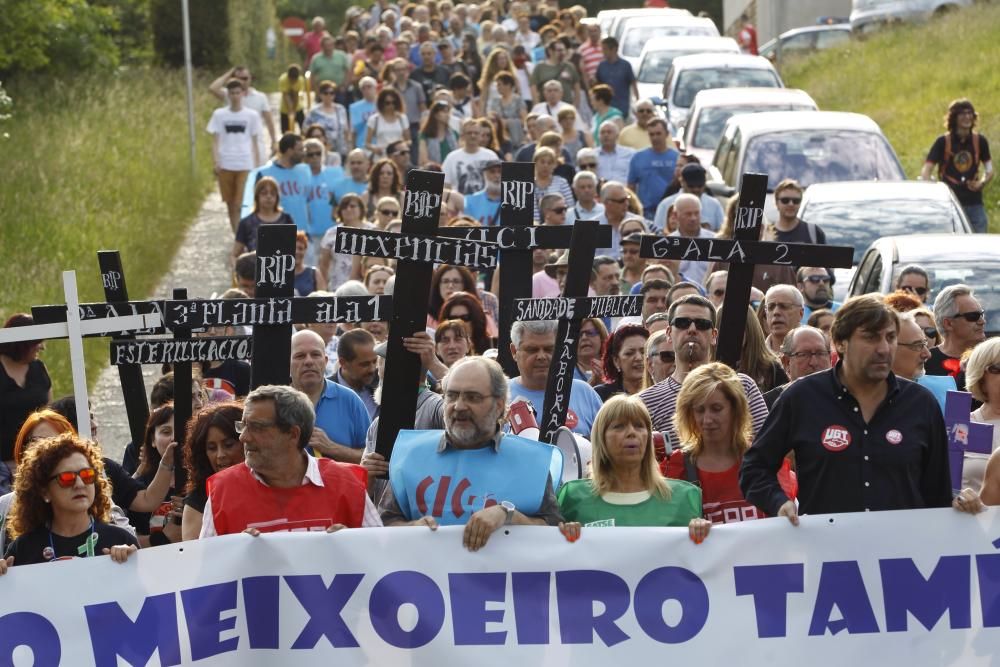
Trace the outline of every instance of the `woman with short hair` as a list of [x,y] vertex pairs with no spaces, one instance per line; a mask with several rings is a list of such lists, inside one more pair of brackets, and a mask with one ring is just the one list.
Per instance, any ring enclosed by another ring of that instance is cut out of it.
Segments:
[[445,366],[450,368],[455,362],[464,357],[474,353],[474,350],[469,331],[470,327],[465,321],[456,319],[452,320],[445,319],[441,321],[435,331],[435,352]]
[[254,204],[252,212],[240,220],[238,224],[231,256],[234,263],[242,253],[256,251],[258,230],[261,224],[295,224],[291,216],[280,207],[280,191],[277,181],[272,177],[264,176],[255,183],[253,196]]

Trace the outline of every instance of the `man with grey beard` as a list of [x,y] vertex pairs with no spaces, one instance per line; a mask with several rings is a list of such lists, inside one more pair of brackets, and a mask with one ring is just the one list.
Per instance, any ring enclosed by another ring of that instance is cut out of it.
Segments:
[[503,433],[508,395],[508,383],[499,364],[492,360],[477,356],[463,358],[454,364],[443,380],[445,431],[401,431],[395,443],[389,466],[389,483],[379,503],[384,525],[424,525],[434,530],[440,525],[465,525],[462,544],[472,552],[484,546],[495,531],[506,525],[558,525],[562,520],[549,471],[554,449],[548,445]]

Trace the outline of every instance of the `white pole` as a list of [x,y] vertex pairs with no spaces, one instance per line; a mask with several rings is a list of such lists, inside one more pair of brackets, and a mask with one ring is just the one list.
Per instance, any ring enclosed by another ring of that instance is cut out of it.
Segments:
[[67,308],[67,326],[68,330],[72,373],[77,416],[78,433],[82,438],[89,439],[91,435],[91,428],[85,364],[76,277],[75,271],[63,271],[64,290]]
[[192,174],[196,174],[196,149],[192,73],[190,26],[190,20],[188,0],[181,0],[182,6],[183,36],[185,59],[186,88],[187,96],[190,154],[190,159]]

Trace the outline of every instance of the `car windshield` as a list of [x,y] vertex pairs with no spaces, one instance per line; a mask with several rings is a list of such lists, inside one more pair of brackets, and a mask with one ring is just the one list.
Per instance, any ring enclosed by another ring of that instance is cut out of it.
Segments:
[[700,49],[696,51],[690,50],[665,50],[648,52],[641,63],[639,72],[637,76],[638,81],[642,83],[657,83],[662,84],[673,61],[676,57],[696,53],[703,53],[724,52],[711,49]]
[[621,54],[626,57],[637,57],[641,54],[642,48],[649,40],[658,37],[692,36],[697,37],[715,37],[719,34],[717,30],[713,30],[709,27],[700,25],[657,25],[629,25],[623,37],[621,48]]
[[673,105],[685,108],[690,107],[695,97],[701,90],[710,89],[744,87],[758,87],[773,88],[782,87],[775,72],[765,69],[719,68],[721,69],[694,69],[680,72],[673,96]]
[[826,130],[788,130],[755,136],[748,144],[741,172],[765,173],[769,175],[768,186],[770,191],[784,178],[794,178],[804,187],[816,183],[839,181],[886,180],[904,180],[905,177],[888,144],[880,135],[869,132],[824,129]]
[[692,146],[699,148],[714,149],[717,145],[727,120],[732,116],[738,114],[772,111],[810,110],[814,108],[807,105],[751,105],[735,107],[711,107],[702,109],[695,121],[695,134],[691,142]]
[[954,208],[949,202],[907,199],[886,199],[881,200],[831,201],[826,202],[807,200],[800,212],[800,219],[820,226],[825,233],[827,243],[833,245],[848,245],[854,247],[854,263],[858,264],[866,248],[876,239],[886,236],[935,233],[954,233],[962,228]]
[[[991,332],[1000,332],[1000,261],[977,261],[974,265],[957,261],[931,261],[920,263],[928,271],[931,278],[932,290],[928,298],[928,303],[933,303],[938,293],[946,287],[958,284],[966,284],[972,288],[978,301],[987,314],[986,331]],[[899,264],[894,268],[893,284],[895,284],[903,265]]]

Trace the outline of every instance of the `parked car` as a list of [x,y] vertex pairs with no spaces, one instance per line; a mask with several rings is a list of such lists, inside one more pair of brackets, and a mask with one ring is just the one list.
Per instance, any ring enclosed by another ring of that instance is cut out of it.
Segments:
[[661,95],[667,74],[673,61],[676,57],[701,53],[741,53],[738,44],[732,37],[684,37],[656,37],[645,43],[639,56],[636,74],[638,89],[640,98],[650,98]]
[[[819,225],[823,229],[828,244],[854,246],[854,267],[860,264],[866,248],[881,237],[904,235],[951,234],[964,235],[973,233],[963,210],[949,187],[940,182],[920,181],[899,181],[895,182],[839,182],[814,184],[806,189],[799,212],[801,220]],[[834,269],[838,280],[834,286],[835,296],[846,294],[854,269]]]
[[973,288],[976,297],[986,312],[986,331],[988,336],[1000,335],[1000,235],[985,234],[953,235],[922,235],[890,236],[876,240],[864,253],[859,267],[848,288],[848,296],[876,292],[885,294],[891,292],[903,267],[914,263],[926,269],[931,279],[928,303],[932,305],[937,294],[947,286],[963,283]]
[[759,55],[767,58],[773,62],[779,62],[779,48],[781,58],[797,55],[801,55],[841,45],[850,41],[851,35],[851,24],[843,23],[836,24],[807,26],[786,31],[777,38],[769,40],[759,50]]
[[[734,115],[728,120],[722,134],[709,173],[709,190],[719,196],[730,196],[739,188],[742,174],[750,172],[767,174],[769,193],[784,178],[794,178],[805,187],[813,184],[837,181],[905,181],[905,174],[894,151],[877,124],[865,115],[846,112],[818,111],[807,113],[790,111]],[[765,199],[765,216],[770,220],[776,219],[777,213],[772,196]]]
[[888,23],[908,21],[922,21],[952,10],[973,5],[974,0],[853,0],[850,21],[851,29],[858,33],[867,33],[878,29]]
[[805,92],[798,89],[776,88],[727,88],[702,90],[695,97],[684,130],[682,142],[685,152],[692,153],[698,157],[703,165],[710,165],[727,120],[734,115],[770,111],[814,111],[818,109],[816,102]]
[[716,25],[711,19],[684,15],[669,15],[665,16],[643,16],[631,17],[623,20],[619,49],[619,55],[633,66],[633,72],[638,72],[640,58],[644,45],[652,39],[670,37],[719,37],[720,34]]
[[597,17],[604,30],[604,15],[606,10],[609,14],[608,26],[604,33],[607,36],[612,36],[620,40],[623,24],[627,18],[636,17],[677,16],[691,16],[691,12],[685,9],[667,8],[628,8],[630,9],[605,10],[598,13]]
[[675,57],[663,86],[663,96],[668,104],[668,118],[674,136],[679,136],[695,96],[704,89],[757,87],[783,88],[784,84],[771,62],[762,57],[743,54],[710,53]]

